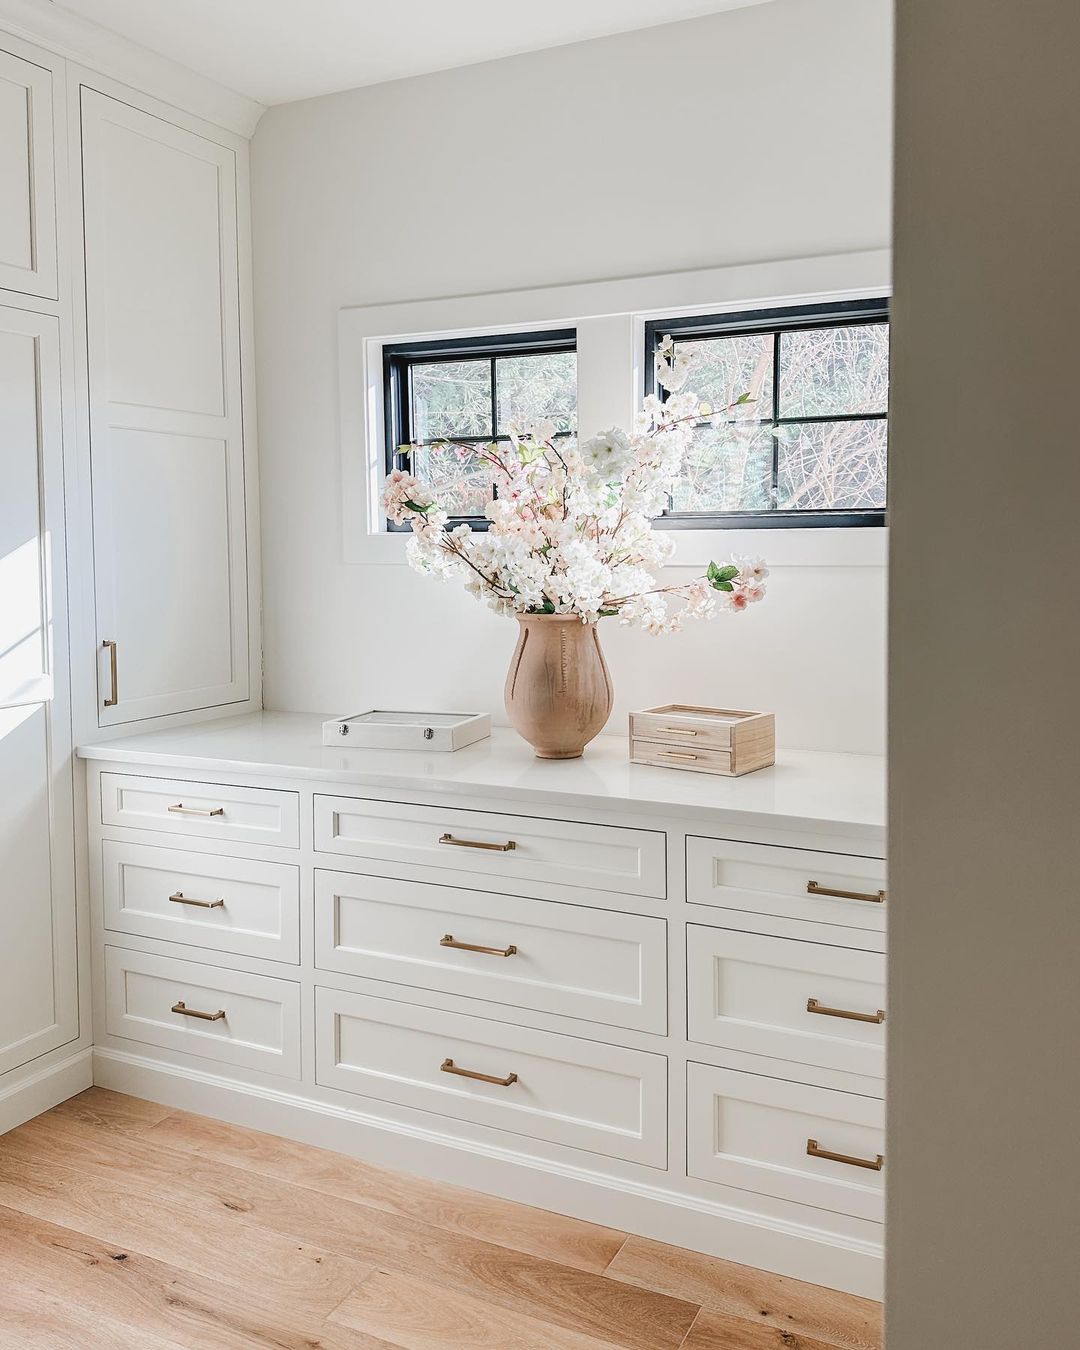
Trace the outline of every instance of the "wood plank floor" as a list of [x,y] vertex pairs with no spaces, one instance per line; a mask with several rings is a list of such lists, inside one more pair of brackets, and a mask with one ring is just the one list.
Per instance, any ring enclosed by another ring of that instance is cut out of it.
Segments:
[[369,1166],[354,1159],[94,1088],[0,1138],[0,1348],[10,1350],[239,1350],[243,1346],[282,1350],[475,1350],[881,1350],[880,1305],[547,1212]]

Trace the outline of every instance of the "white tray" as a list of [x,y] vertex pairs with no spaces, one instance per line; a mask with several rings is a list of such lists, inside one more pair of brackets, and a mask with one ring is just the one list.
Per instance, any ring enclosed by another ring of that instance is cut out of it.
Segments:
[[370,710],[365,712],[324,722],[322,739],[325,746],[346,746],[351,748],[392,749],[411,749],[433,751],[455,751],[491,735],[491,716],[486,713],[471,713]]

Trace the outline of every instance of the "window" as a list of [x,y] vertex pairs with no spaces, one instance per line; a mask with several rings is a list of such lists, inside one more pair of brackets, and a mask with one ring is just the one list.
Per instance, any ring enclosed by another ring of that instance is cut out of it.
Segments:
[[647,392],[657,392],[652,358],[665,336],[672,336],[676,354],[688,358],[686,388],[720,411],[748,392],[751,400],[735,408],[717,426],[705,421],[695,427],[685,472],[662,519],[671,527],[859,526],[884,524],[886,501],[888,342],[887,301],[881,299],[648,322],[646,326]]
[[575,430],[577,401],[576,329],[387,345],[383,346],[387,469],[410,464],[397,448],[412,444],[411,471],[427,483],[453,520],[485,529],[484,511],[491,491],[484,465],[466,449],[435,449],[433,444],[447,438],[470,446],[508,440],[510,425],[551,418],[559,435],[570,435]]

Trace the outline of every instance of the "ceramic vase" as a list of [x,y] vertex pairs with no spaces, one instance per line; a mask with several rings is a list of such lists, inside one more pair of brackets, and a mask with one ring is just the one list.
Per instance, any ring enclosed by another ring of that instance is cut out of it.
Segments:
[[511,724],[533,748],[538,758],[565,759],[580,757],[586,745],[603,729],[612,709],[613,691],[595,623],[585,623],[568,615],[518,615],[519,637],[505,684],[505,705]]

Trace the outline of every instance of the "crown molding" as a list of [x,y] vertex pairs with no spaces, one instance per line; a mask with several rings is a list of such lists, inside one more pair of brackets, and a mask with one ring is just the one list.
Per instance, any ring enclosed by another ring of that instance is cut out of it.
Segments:
[[59,6],[48,0],[0,0],[0,29],[38,45],[59,56],[88,67],[119,82],[200,117],[246,139],[250,139],[265,108],[261,104]]

